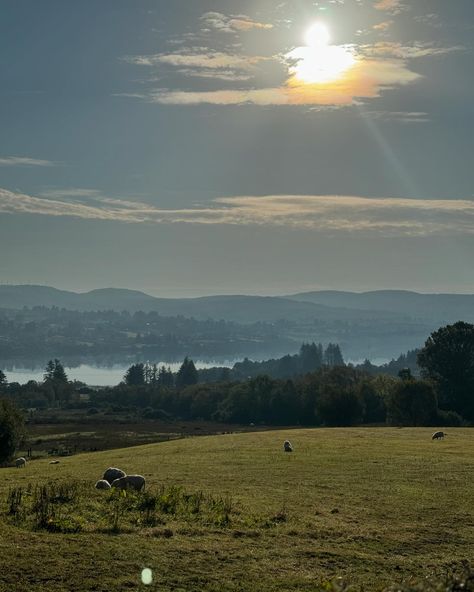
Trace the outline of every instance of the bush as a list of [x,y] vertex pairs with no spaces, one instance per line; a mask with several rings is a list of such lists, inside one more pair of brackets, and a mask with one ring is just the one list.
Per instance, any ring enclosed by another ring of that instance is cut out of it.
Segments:
[[10,460],[24,437],[24,421],[22,415],[10,401],[4,399],[0,399],[0,463]]

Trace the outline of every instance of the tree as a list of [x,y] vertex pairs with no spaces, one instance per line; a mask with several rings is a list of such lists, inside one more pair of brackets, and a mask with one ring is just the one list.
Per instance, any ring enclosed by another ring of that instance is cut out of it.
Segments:
[[338,425],[343,426],[353,425],[362,421],[363,410],[363,406],[357,392],[358,386],[361,379],[361,373],[353,368],[344,366],[337,366],[335,367],[325,368],[313,375],[316,380],[314,385],[316,390],[316,416],[320,422],[330,426],[334,426]]
[[49,390],[49,394],[48,399],[56,401],[68,401],[72,392],[73,388],[72,384],[69,383],[67,375],[62,364],[57,358],[49,361],[45,367],[44,380],[45,387]]
[[324,354],[324,361],[326,365],[331,367],[338,366],[344,366],[344,362],[342,354],[339,345],[335,344],[329,343]]
[[0,371],[0,391],[4,389],[8,386],[8,383],[7,378],[5,374],[1,369]]
[[474,420],[474,325],[462,322],[457,323],[443,327],[430,335],[423,348],[418,354],[418,363],[422,370],[422,376],[433,380],[438,388],[440,408],[455,411],[467,419]]
[[129,367],[124,377],[124,381],[126,385],[131,386],[140,386],[145,384],[145,368],[143,363],[138,363]]
[[324,424],[328,426],[349,426],[354,425],[361,421],[363,411],[361,403],[356,393],[350,388],[344,389],[340,389],[331,385],[326,385],[316,403],[317,414]]
[[68,378],[66,373],[62,364],[57,358],[48,362],[45,368],[44,381],[53,380],[64,383],[68,383]]
[[313,342],[312,344],[303,344],[300,349],[299,356],[300,367],[299,369],[302,374],[305,374],[313,372],[321,368],[323,361],[323,353],[321,344],[317,345]]
[[159,369],[158,376],[158,384],[160,387],[171,388],[174,386],[174,377],[172,372],[170,368],[166,368],[163,364]]
[[386,419],[386,408],[384,398],[382,394],[378,390],[374,380],[363,380],[358,386],[357,393],[363,408],[363,423],[384,423]]
[[419,426],[426,426],[436,424],[438,406],[435,391],[431,383],[423,380],[412,380],[401,380],[397,382],[387,400],[387,420],[389,424],[394,425]]
[[196,384],[197,384],[198,380],[198,373],[194,364],[195,363],[186,356],[177,374],[176,379],[176,384],[177,388],[182,388]]
[[12,403],[4,399],[0,399],[0,463],[11,459],[22,440],[24,435],[24,421],[22,416]]

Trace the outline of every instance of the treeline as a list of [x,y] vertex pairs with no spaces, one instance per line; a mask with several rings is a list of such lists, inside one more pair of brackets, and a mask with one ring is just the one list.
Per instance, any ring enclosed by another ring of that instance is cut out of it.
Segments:
[[[463,421],[474,423],[474,325],[459,322],[433,332],[417,355],[422,379],[415,378],[409,368],[401,369],[397,378],[386,375],[374,375],[360,369],[341,365],[343,361],[338,346],[324,348],[315,344],[303,345],[298,356],[288,356],[289,361],[305,375],[288,378],[273,378],[265,374],[240,380],[224,375],[216,382],[199,382],[199,375],[192,360],[186,358],[176,376],[168,368],[136,363],[129,368],[122,383],[115,387],[92,391],[79,383],[69,382],[60,362],[56,359],[47,364],[43,383],[31,381],[26,385],[8,384],[4,374],[0,372],[0,391],[23,406],[37,407],[36,402],[67,406],[77,404],[81,392],[87,392],[90,398],[88,405],[103,408],[118,406],[138,410],[146,417],[211,420],[241,423],[320,425],[354,425],[362,423],[387,423],[391,425],[459,425]],[[315,371],[304,372],[309,366],[322,363]]]
[[90,404],[102,409],[111,405],[141,410],[142,416],[150,418],[193,420],[206,420],[244,424],[328,426],[348,426],[364,424],[415,425],[413,426],[445,424],[460,425],[462,420],[458,414],[439,411],[435,388],[430,382],[413,378],[409,372],[399,378],[384,376],[372,376],[350,367],[339,366],[335,367],[324,367],[317,371],[295,379],[273,379],[265,375],[239,382],[199,383],[178,388],[149,385],[133,386],[125,384],[92,393]]

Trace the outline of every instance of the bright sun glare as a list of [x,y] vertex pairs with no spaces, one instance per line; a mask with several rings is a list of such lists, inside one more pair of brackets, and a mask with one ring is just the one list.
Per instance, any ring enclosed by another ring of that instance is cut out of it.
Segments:
[[305,35],[305,46],[296,48],[287,56],[296,61],[291,70],[294,76],[299,80],[307,84],[322,84],[334,81],[340,78],[356,61],[353,53],[351,49],[345,46],[340,46],[330,45],[330,33],[328,28],[323,22],[315,22],[307,31]]
[[324,23],[316,22],[308,29],[305,35],[305,42],[308,47],[317,47],[328,46],[330,39],[330,35],[329,31],[327,27]]

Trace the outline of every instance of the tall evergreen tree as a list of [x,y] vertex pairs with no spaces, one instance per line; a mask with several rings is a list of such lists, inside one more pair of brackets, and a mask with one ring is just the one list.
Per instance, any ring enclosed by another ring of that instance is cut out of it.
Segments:
[[193,361],[186,356],[177,374],[176,379],[176,384],[177,388],[182,388],[196,384],[197,384],[198,380],[198,373],[195,366]]
[[129,367],[124,377],[124,381],[126,385],[131,386],[140,386],[145,384],[145,371],[143,363],[137,363]]
[[327,366],[331,367],[340,366],[344,366],[344,362],[342,354],[339,345],[335,344],[329,343],[324,354],[324,361]]
[[171,388],[174,386],[174,377],[172,372],[170,368],[166,368],[163,364],[159,369],[158,376],[158,384],[160,387]]

